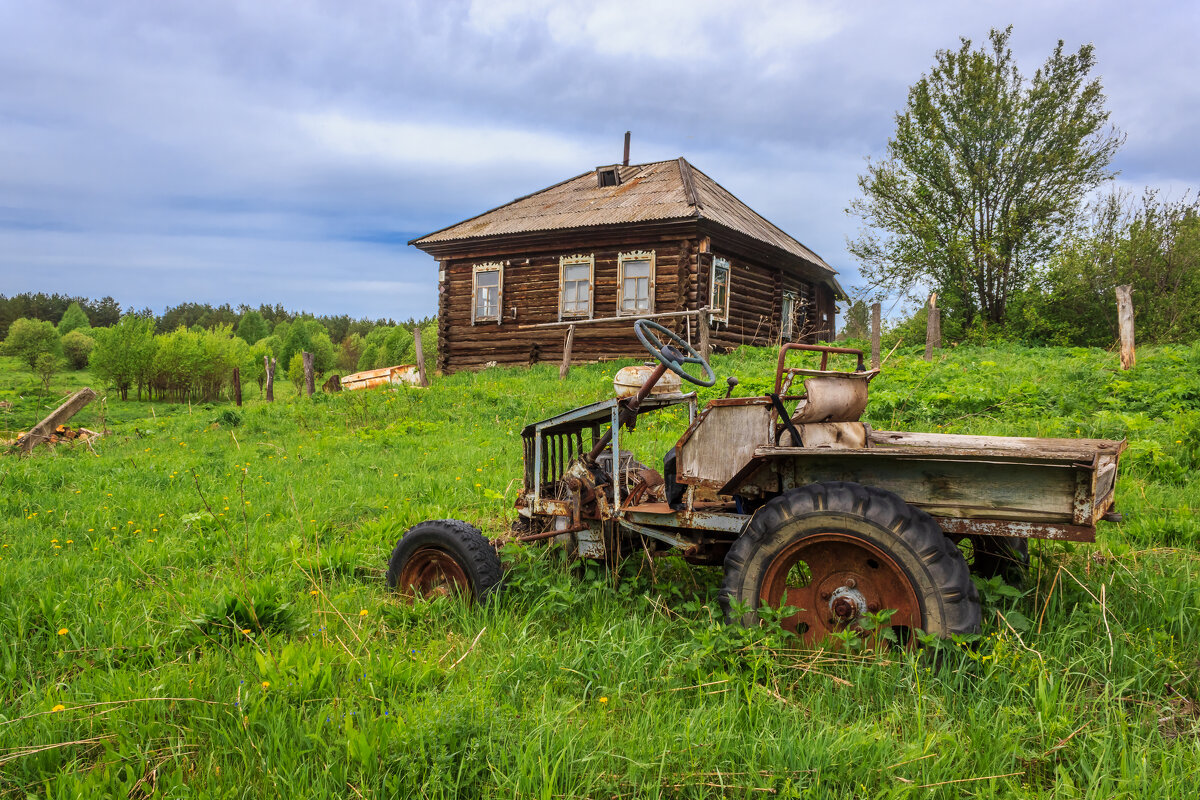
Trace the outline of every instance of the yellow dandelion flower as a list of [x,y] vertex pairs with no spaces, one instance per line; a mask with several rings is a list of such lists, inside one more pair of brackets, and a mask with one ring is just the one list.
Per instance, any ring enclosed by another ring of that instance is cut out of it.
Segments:
[[603,696],[599,698],[599,702],[603,704],[607,704],[609,699],[605,696]]
[[72,544],[75,542],[71,539],[69,539],[65,541],[68,544]]
[[242,629],[243,634],[249,634],[251,633],[251,629],[245,628],[247,629]]
[[50,539],[51,543],[57,543],[59,540],[55,538]]
[[359,613],[359,617],[364,617],[368,615],[368,613],[369,613],[367,609],[361,609]]
[[60,712],[65,710],[65,706],[61,704],[57,704],[50,710],[53,712]]
[[261,688],[264,690],[268,689],[270,685],[270,681],[263,681],[261,684]]
[[66,635],[70,632],[67,628],[63,627],[58,630],[58,635],[62,636]]
[[319,590],[311,590],[309,594],[315,596],[319,594]]

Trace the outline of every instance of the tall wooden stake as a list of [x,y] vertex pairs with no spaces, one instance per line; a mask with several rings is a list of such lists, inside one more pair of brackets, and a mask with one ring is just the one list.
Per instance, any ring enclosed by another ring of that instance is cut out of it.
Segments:
[[924,356],[924,360],[928,362],[932,361],[933,349],[940,349],[940,310],[936,306],[937,293],[932,293],[928,305],[927,328],[927,341]]
[[264,364],[266,375],[266,398],[267,402],[274,402],[273,387],[273,383],[276,365],[277,360],[264,354]]
[[1118,317],[1120,341],[1120,359],[1122,371],[1130,369],[1135,365],[1136,361],[1134,334],[1134,314],[1131,296],[1132,285],[1122,285],[1115,288],[1118,306]]
[[560,365],[560,380],[564,379],[568,376],[570,368],[574,334],[576,326],[573,324],[568,327],[565,338],[562,361]]
[[423,350],[422,333],[420,327],[413,328],[416,359],[418,368],[419,385],[423,387],[429,386],[426,370],[425,361]]
[[871,363],[872,369],[879,369],[881,366],[880,341],[881,343],[881,304],[876,302],[871,305]]
[[711,311],[706,307],[700,310],[698,321],[698,334],[700,355],[707,362],[710,356],[710,327]]
[[315,381],[313,361],[313,354],[302,351],[302,357],[304,372],[305,385],[307,396],[311,397],[314,393],[315,389]]
[[238,407],[242,406],[242,389],[240,377],[240,369],[234,366],[233,370],[232,381],[232,385],[234,393],[235,402]]

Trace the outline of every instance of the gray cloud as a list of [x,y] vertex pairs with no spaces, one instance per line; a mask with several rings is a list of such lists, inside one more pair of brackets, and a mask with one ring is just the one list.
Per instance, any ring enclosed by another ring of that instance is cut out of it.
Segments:
[[1200,160],[1191,141],[1200,107],[1192,49],[1200,15],[1191,4],[1057,3],[773,3],[540,0],[418,3],[373,2],[25,3],[0,0],[0,292],[39,290],[115,296],[128,305],[157,307],[185,301],[276,302],[320,312],[406,317],[434,311],[434,262],[401,243],[620,156],[622,131],[632,128],[637,162],[683,155],[766,216],[814,248],[856,281],[843,243],[857,223],[844,215],[865,156],[880,154],[910,84],[961,35],[981,40],[992,26],[1014,25],[1014,49],[1023,68],[1032,73],[1060,37],[1071,48],[1094,42],[1114,124],[1129,134],[1118,162],[1122,185],[1184,187],[1200,185]]

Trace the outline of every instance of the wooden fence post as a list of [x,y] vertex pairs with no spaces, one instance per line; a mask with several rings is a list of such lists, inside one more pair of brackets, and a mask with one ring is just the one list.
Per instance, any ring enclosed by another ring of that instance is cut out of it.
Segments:
[[238,407],[242,406],[242,389],[240,377],[240,369],[234,366],[233,370],[232,381],[232,385],[234,393],[235,402]]
[[568,327],[565,338],[562,361],[560,365],[560,370],[559,374],[560,380],[564,380],[568,376],[570,368],[573,343],[573,339],[575,331],[575,325],[573,324]]
[[266,375],[266,402],[274,402],[273,386],[276,364],[276,359],[264,354],[264,364]]
[[304,372],[304,377],[307,396],[311,397],[314,393],[315,389],[315,381],[313,361],[313,354],[302,350],[302,357]]
[[709,361],[710,351],[710,337],[709,339],[711,312],[707,306],[699,310],[698,325],[698,334],[700,355],[705,361]]
[[880,369],[881,365],[880,343],[881,341],[881,304],[876,302],[871,305],[871,365],[872,369]]
[[422,333],[418,326],[413,329],[414,336],[415,352],[418,370],[419,385],[423,387],[429,387],[429,382],[427,376],[423,350]]
[[1132,369],[1136,362],[1134,331],[1134,314],[1131,296],[1133,285],[1122,285],[1115,288],[1118,306],[1118,317],[1120,341],[1120,360],[1122,370]]
[[933,349],[940,349],[941,342],[940,337],[940,310],[936,306],[937,292],[931,294],[928,306],[927,325],[927,339],[924,360],[928,362],[932,361]]

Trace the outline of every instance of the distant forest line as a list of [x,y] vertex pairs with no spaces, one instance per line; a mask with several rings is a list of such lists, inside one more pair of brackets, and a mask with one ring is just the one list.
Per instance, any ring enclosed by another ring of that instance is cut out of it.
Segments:
[[222,325],[228,325],[236,329],[244,316],[251,311],[257,312],[272,330],[279,322],[291,322],[297,319],[315,319],[327,330],[332,341],[341,342],[354,333],[365,338],[376,327],[422,327],[433,321],[435,317],[410,318],[406,320],[355,318],[348,315],[317,315],[285,309],[281,304],[252,307],[246,304],[214,306],[210,304],[188,302],[168,307],[159,315],[149,308],[124,307],[111,296],[95,299],[61,294],[33,293],[25,292],[9,297],[0,293],[0,340],[5,338],[13,321],[23,318],[50,322],[57,326],[72,303],[77,303],[87,316],[91,328],[106,328],[115,325],[122,315],[130,314],[154,320],[155,333],[167,334],[181,327],[210,329]]

